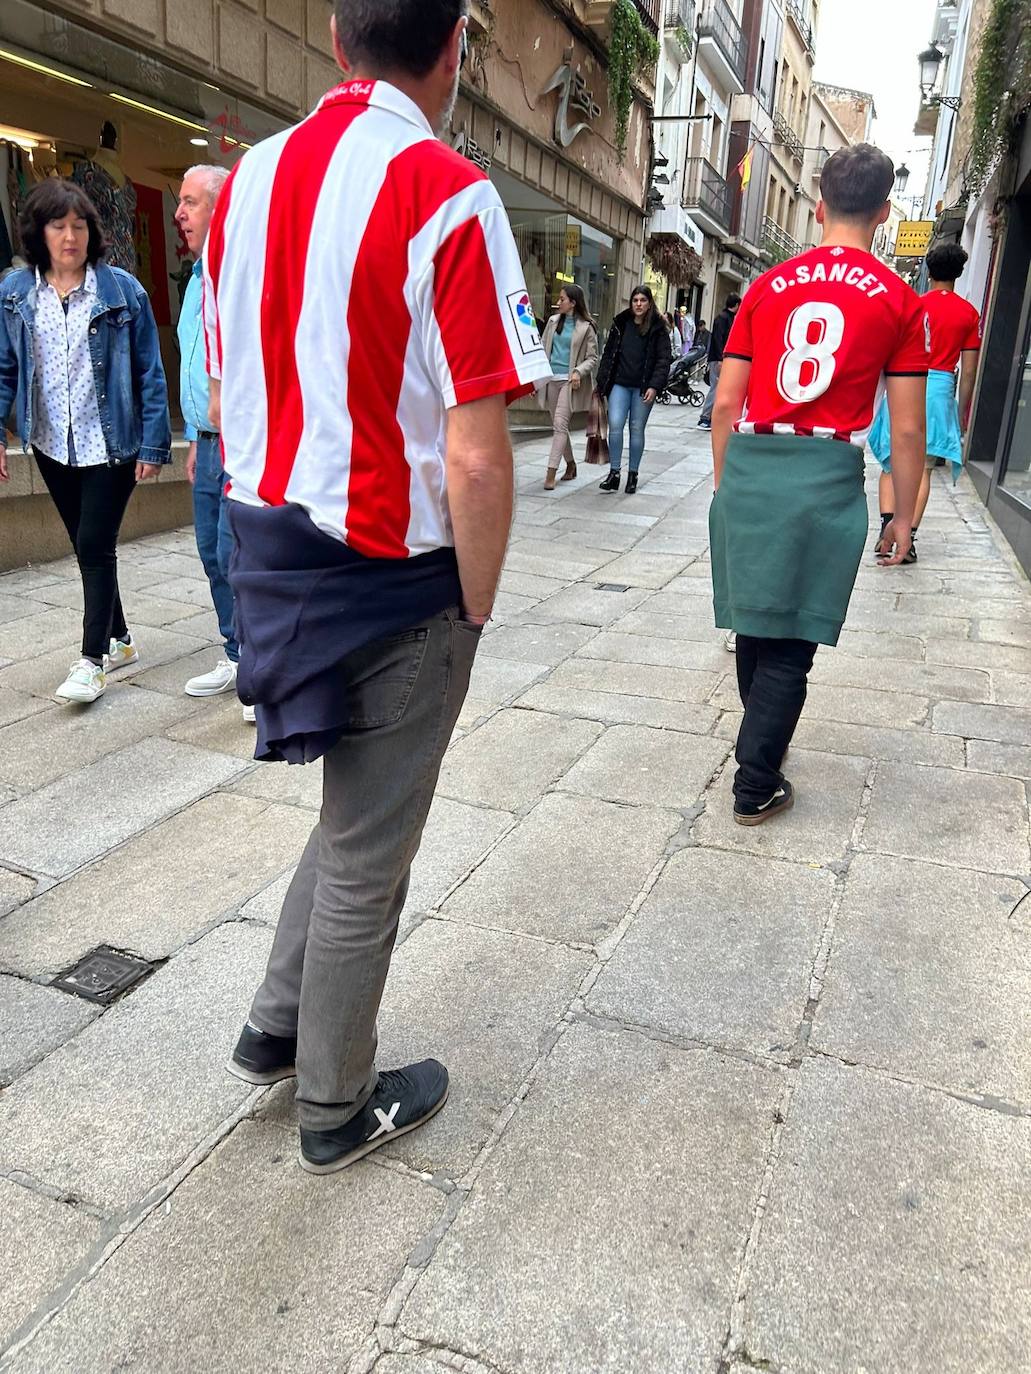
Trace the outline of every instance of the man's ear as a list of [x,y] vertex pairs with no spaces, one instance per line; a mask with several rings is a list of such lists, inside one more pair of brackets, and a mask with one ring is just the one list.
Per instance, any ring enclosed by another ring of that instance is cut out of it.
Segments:
[[885,223],[890,216],[892,209],[890,201],[886,201],[879,212],[875,221],[875,225],[879,226]]
[[442,59],[445,65],[445,73],[449,81],[453,80],[456,73],[463,64],[463,60],[468,51],[468,18],[463,16],[457,23],[445,47]]
[[345,75],[351,75],[351,65],[342,47],[337,32],[335,13],[331,18],[330,26],[332,43],[335,59],[338,66]]
[[821,197],[817,204],[815,212],[815,218],[817,223],[824,227],[826,220],[826,214],[825,203]]

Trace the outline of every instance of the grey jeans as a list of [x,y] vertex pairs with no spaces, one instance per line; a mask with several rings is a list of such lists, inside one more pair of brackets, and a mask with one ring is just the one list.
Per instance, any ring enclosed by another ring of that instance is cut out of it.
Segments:
[[710,424],[715,401],[722,364],[721,362],[713,362],[708,365],[711,380],[709,389],[698,420],[703,423]]
[[323,807],[284,902],[265,977],[252,1005],[250,1020],[257,1028],[278,1036],[297,1036],[297,1103],[300,1122],[306,1129],[327,1130],[344,1124],[362,1108],[376,1087],[376,1021],[408,886],[410,866],[418,850],[443,757],[465,698],[480,632],[451,609],[410,630],[370,644],[352,654],[348,663],[348,730],[324,759]]

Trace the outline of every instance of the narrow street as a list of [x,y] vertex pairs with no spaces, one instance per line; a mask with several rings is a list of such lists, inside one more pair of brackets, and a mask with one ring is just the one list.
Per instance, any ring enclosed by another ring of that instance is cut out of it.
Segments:
[[[519,507],[495,622],[487,632],[415,870],[379,1032],[382,1065],[439,1054],[453,1075],[450,1102],[432,1124],[331,1179],[298,1169],[291,1084],[253,1091],[223,1071],[269,947],[279,905],[319,805],[320,770],[252,764],[253,733],[234,698],[187,699],[181,687],[220,653],[192,528],[123,546],[123,592],[144,660],[86,712],[50,700],[78,636],[81,590],[73,558],[0,576],[0,1350],[0,1367],[22,1374],[242,1370],[498,1374],[1024,1374],[1031,1365],[1031,834],[1031,589],[964,475],[955,491],[939,471],[914,568],[864,566],[840,648],[821,651],[787,771],[799,795],[794,812],[756,830],[732,825],[729,794],[738,711],[733,659],[713,628],[707,551],[710,455],[691,409],[657,410],[638,494],[603,496],[594,467],[545,494],[543,441],[518,446]],[[138,956],[154,970],[107,1008],[48,985],[101,945]]]

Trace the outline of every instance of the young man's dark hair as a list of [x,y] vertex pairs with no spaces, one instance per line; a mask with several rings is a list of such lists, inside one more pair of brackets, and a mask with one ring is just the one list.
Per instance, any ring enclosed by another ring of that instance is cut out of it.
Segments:
[[895,170],[891,158],[871,144],[861,143],[854,146],[840,150],[830,157],[821,174],[820,186],[821,196],[832,215],[839,218],[863,221],[872,219],[882,208],[890,196],[895,177]]
[[415,78],[424,77],[434,68],[458,22],[467,13],[467,0],[334,0],[335,23],[338,42],[352,68],[371,73],[403,72]]
[[968,259],[968,253],[958,244],[941,244],[930,250],[926,260],[928,273],[931,280],[939,282],[954,282],[962,274]]
[[87,261],[93,267],[105,254],[106,244],[98,213],[92,202],[80,187],[64,179],[49,178],[35,186],[26,198],[19,216],[19,228],[25,257],[29,265],[44,273],[49,270],[51,263],[44,232],[47,224],[63,218],[70,213],[86,221],[89,231]]
[[736,293],[731,293],[726,299],[724,308],[731,311],[735,310],[741,305],[741,296]]

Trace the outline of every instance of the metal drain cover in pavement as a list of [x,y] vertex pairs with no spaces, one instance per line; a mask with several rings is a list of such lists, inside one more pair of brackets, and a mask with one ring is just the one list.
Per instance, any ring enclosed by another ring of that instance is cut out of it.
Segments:
[[53,981],[52,986],[91,1001],[103,1004],[110,1003],[121,993],[148,975],[154,969],[152,964],[105,946],[100,946],[86,956],[67,972]]
[[630,589],[628,585],[613,583],[601,583],[596,585],[596,590],[623,593]]

